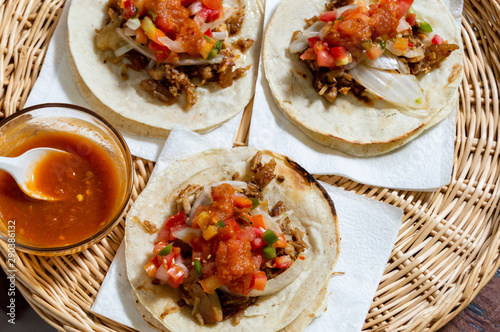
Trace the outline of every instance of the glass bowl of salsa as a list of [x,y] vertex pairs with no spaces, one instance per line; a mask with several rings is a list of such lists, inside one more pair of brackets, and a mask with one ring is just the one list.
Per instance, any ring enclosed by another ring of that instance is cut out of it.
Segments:
[[119,223],[130,198],[133,182],[133,167],[131,155],[127,145],[120,133],[106,120],[92,111],[78,106],[66,104],[43,104],[27,108],[3,120],[0,124],[0,156],[15,157],[33,148],[48,147],[64,150],[68,154],[51,154],[36,165],[33,171],[33,182],[47,195],[56,198],[52,201],[33,199],[24,194],[10,175],[0,169],[0,238],[12,248],[33,254],[46,255],[61,255],[74,253],[85,249],[101,240]]

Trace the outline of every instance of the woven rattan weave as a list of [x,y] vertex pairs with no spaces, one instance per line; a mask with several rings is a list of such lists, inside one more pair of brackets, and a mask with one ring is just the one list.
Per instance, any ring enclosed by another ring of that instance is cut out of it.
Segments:
[[[500,230],[499,186],[500,182],[500,123],[498,87],[500,75],[500,0],[465,0],[462,22],[462,34],[465,50],[465,76],[461,86],[453,177],[451,184],[433,192],[409,192],[366,186],[338,176],[323,176],[319,179],[353,192],[403,208],[405,214],[398,238],[364,325],[364,330],[391,331],[433,331],[441,327],[467,305],[492,276],[499,266]],[[128,329],[108,320],[94,317],[89,310],[124,234],[123,222],[104,240],[79,254],[59,257],[40,257],[17,253],[17,287],[39,315],[59,331],[108,331]],[[21,109],[39,73],[47,47],[64,5],[64,0],[0,0],[0,119]],[[153,168],[153,163],[136,157],[134,161],[136,174],[132,200],[144,189]],[[245,144],[249,117],[246,113],[236,144]],[[2,242],[0,246],[0,265],[6,270],[7,246]]]

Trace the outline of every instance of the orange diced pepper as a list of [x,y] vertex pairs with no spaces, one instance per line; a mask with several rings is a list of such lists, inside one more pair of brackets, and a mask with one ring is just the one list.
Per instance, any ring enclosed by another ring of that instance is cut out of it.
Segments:
[[156,256],[154,256],[144,267],[144,268],[150,278],[155,278],[157,270],[159,266],[158,261]]
[[267,230],[267,225],[263,216],[264,215],[259,214],[252,217],[252,223],[254,227],[262,228],[265,230]]
[[146,44],[148,40],[148,38],[146,34],[142,28],[140,26],[136,31],[136,36],[135,34],[136,40],[139,44]]
[[241,208],[248,208],[252,207],[252,201],[246,197],[242,196],[233,196],[234,203],[236,207]]
[[154,263],[150,262],[148,262],[144,267],[149,277],[154,278],[156,274],[157,270],[157,268]]
[[216,236],[218,234],[218,230],[217,226],[213,225],[209,225],[203,232],[203,237],[205,240],[209,240]]
[[367,55],[371,61],[379,57],[383,54],[383,50],[381,46],[379,44],[375,44],[375,42],[370,48],[366,50]]
[[207,293],[213,294],[217,288],[219,288],[222,284],[222,283],[216,274],[214,274],[207,278],[200,281],[200,283],[204,291]]
[[171,51],[166,59],[167,62],[175,63],[179,61],[180,60],[180,56],[176,53],[173,51]]
[[160,37],[165,37],[165,34],[160,29],[156,28],[156,27],[151,19],[147,16],[141,21],[141,26],[148,38],[155,42],[156,43],[163,45],[159,40]]
[[406,51],[408,46],[408,40],[407,38],[403,38],[397,37],[394,43],[394,47],[397,49],[404,51]]
[[278,256],[275,260],[276,267],[280,268],[284,268],[288,267],[292,265],[292,260],[290,256],[288,255],[284,255],[282,256]]
[[210,215],[205,211],[202,211],[192,222],[193,228],[196,228],[194,227],[195,225],[198,227],[203,231],[208,227],[211,223]]
[[278,237],[278,241],[273,244],[274,247],[281,248],[285,248],[287,247],[287,243],[284,234],[280,234]]
[[209,55],[215,44],[216,40],[209,37],[205,35],[207,38],[206,37],[203,41],[203,45],[200,50],[200,53],[204,59],[208,58]]

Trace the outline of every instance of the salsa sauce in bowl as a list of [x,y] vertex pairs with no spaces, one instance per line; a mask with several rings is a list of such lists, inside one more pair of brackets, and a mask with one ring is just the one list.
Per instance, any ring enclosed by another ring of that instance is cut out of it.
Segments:
[[40,147],[53,148],[69,152],[65,154],[56,153],[50,154],[33,167],[33,179],[30,185],[38,189],[45,195],[56,199],[51,201],[33,199],[24,194],[10,175],[0,170],[0,238],[16,249],[33,254],[48,255],[61,255],[74,253],[83,250],[96,243],[112,231],[122,218],[122,214],[128,204],[132,190],[134,169],[130,152],[126,143],[120,133],[103,118],[93,112],[81,107],[67,104],[42,104],[16,113],[0,123],[0,156],[12,157],[20,155],[28,150]]
[[42,247],[64,246],[80,242],[93,235],[103,228],[115,209],[117,202],[117,173],[112,160],[101,147],[91,140],[76,134],[61,132],[45,132],[37,135],[32,139],[19,146],[10,156],[17,156],[28,150],[39,147],[51,147],[69,152],[69,154],[51,154],[40,162],[34,169],[33,179],[35,186],[41,189],[43,193],[56,198],[56,201],[49,201],[33,199],[24,194],[15,181],[8,173],[0,171],[0,215],[5,220],[15,220],[16,234],[18,240]]

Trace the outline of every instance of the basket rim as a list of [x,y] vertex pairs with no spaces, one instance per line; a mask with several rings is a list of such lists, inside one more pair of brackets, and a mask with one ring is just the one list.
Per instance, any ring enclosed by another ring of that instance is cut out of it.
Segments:
[[[496,35],[500,14],[500,3],[496,0],[487,0],[480,4],[474,0],[465,0],[461,27],[464,44],[464,80],[459,90],[461,102],[457,116],[453,182],[432,193],[397,190],[367,186],[339,176],[318,176],[337,187],[402,208],[405,214],[397,241],[365,322],[364,330],[437,330],[446,324],[468,305],[500,267],[500,168],[498,161],[500,154],[500,117],[498,91],[500,68],[498,61],[500,38]],[[97,244],[79,254],[59,257],[43,257],[16,253],[15,259],[19,264],[19,283],[31,306],[56,329],[72,328],[102,331],[125,329],[104,318],[90,316],[89,307],[95,297],[124,233],[123,222]],[[7,46],[7,52],[0,54],[2,62],[7,64],[0,76],[8,88],[0,90],[0,119],[21,109],[38,75],[47,47],[60,15],[64,0],[52,2],[17,0],[0,5],[0,28],[11,33],[0,35],[0,42]],[[131,200],[134,200],[147,183],[154,165],[149,161],[133,156],[135,168]],[[0,240],[0,264],[4,270],[8,269],[9,248]],[[235,145],[245,145],[248,140],[248,128],[240,127]],[[251,106],[243,114],[243,122],[251,117]],[[405,285],[405,293],[397,293]],[[420,270],[424,279],[417,279]],[[448,271],[447,265],[454,267]]]

